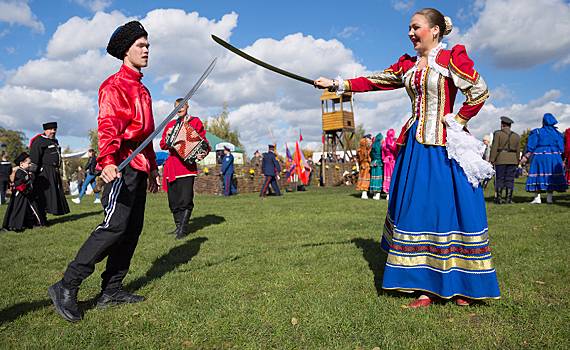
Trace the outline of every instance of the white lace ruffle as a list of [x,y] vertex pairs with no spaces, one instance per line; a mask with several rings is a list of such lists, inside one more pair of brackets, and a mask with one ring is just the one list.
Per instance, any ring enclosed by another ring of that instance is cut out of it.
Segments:
[[480,182],[493,176],[495,172],[491,164],[482,158],[485,148],[485,144],[463,130],[463,126],[454,119],[455,115],[451,113],[445,116],[445,119],[448,124],[447,131],[446,147],[449,159],[455,159],[465,173],[469,181],[474,187],[478,187]]
[[[436,47],[431,50],[428,56],[428,60],[427,65],[429,68],[434,70],[440,74],[446,77],[450,77],[450,73],[448,67],[443,67],[436,62],[437,54],[442,50],[447,48],[447,43],[440,42]],[[418,58],[413,67],[404,74],[403,79],[411,74],[415,73],[420,60]]]
[[344,87],[344,80],[338,75],[336,79],[338,83],[338,86],[336,91],[337,95],[338,96],[342,95],[345,92]]

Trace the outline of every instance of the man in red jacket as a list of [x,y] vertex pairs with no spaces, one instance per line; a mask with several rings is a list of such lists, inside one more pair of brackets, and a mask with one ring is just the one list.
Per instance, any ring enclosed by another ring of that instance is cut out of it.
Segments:
[[[191,116],[187,115],[188,107],[187,103],[177,112],[178,118],[168,123],[164,130],[160,144],[160,148],[164,150],[169,150],[169,155],[164,164],[163,177],[163,188],[167,190],[169,206],[173,216],[176,228],[172,233],[176,233],[176,239],[180,239],[189,234],[189,220],[191,216],[194,205],[193,201],[194,193],[193,189],[195,177],[198,175],[198,169],[196,163],[189,164],[182,159],[174,149],[170,148],[166,145],[166,141],[177,121],[183,118],[185,122],[189,124],[201,138],[206,139],[206,131],[201,121],[198,117]],[[208,151],[203,153],[199,153],[197,157],[198,161],[204,158],[209,152],[209,145]],[[180,98],[175,101],[175,107],[184,99]]]
[[157,179],[157,166],[152,143],[136,156],[122,172],[118,172],[118,165],[132,153],[142,141],[154,131],[154,124],[150,93],[141,82],[142,75],[141,69],[147,66],[149,52],[148,33],[138,21],[132,21],[118,28],[111,37],[107,47],[107,52],[124,62],[119,71],[105,80],[99,89],[98,144],[100,152],[97,162],[102,171],[101,176],[105,183],[102,201],[106,213],[103,222],[95,228],[78,252],[74,260],[69,264],[62,280],[48,288],[48,292],[58,313],[67,321],[74,322],[82,320],[82,313],[77,304],[77,293],[82,281],[94,271],[95,264],[107,258],[106,268],[102,275],[102,290],[97,302],[97,307],[144,301],[144,297],[132,294],[123,289],[122,282],[127,273],[143,227],[146,196],[146,191],[156,192],[158,188]]

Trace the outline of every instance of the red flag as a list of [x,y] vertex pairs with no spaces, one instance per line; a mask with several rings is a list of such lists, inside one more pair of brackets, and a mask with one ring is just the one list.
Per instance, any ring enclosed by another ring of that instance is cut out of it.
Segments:
[[300,142],[304,141],[303,140],[302,134],[300,129],[299,143]]
[[304,161],[304,157],[301,152],[298,142],[296,142],[296,145],[294,157],[294,163],[295,167],[294,172],[299,175],[298,176],[300,181],[304,184],[308,184],[309,177],[309,173],[305,167]]
[[325,144],[325,136],[326,135],[322,134],[322,143]]

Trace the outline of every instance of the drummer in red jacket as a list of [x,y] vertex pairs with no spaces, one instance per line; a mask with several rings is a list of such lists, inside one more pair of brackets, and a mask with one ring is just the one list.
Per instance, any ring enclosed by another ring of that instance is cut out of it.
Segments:
[[[167,146],[166,140],[172,131],[175,124],[181,118],[191,126],[199,136],[207,142],[206,137],[206,131],[201,120],[197,117],[191,116],[187,114],[189,106],[187,103],[177,112],[178,118],[173,120],[165,127],[160,144],[160,148],[169,151],[169,155],[164,164],[163,173],[163,188],[167,191],[168,197],[169,207],[173,215],[176,229],[169,233],[176,234],[176,239],[180,239],[189,234],[189,222],[194,205],[193,201],[194,193],[193,187],[195,178],[198,174],[198,168],[195,162],[190,163],[184,161],[174,149]],[[197,161],[202,160],[210,151],[209,145],[206,152],[202,152],[197,155]],[[180,98],[175,101],[175,107],[184,99]]]

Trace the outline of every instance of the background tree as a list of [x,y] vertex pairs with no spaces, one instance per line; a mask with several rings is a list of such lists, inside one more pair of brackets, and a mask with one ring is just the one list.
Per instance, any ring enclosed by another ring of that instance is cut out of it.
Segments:
[[208,121],[204,122],[204,126],[207,131],[223,139],[228,141],[243,150],[243,146],[239,139],[239,132],[236,130],[232,130],[230,123],[228,119],[229,112],[227,104],[224,104],[222,112],[216,116],[212,116]]
[[90,141],[90,148],[94,149],[97,154],[99,153],[98,150],[98,134],[97,129],[90,129],[88,133],[88,134]]
[[364,125],[360,123],[361,124],[357,124],[357,125],[354,132],[354,136],[351,141],[349,145],[349,149],[356,150],[360,147],[359,146],[360,139],[362,139],[366,133],[366,130],[364,129]]
[[0,150],[6,152],[8,157],[9,162],[14,160],[21,152],[28,151],[27,143],[27,139],[23,132],[7,129],[0,127]]
[[529,135],[531,130],[530,129],[526,129],[521,135],[520,140],[520,144],[519,142],[520,148],[520,152],[524,154],[527,144]]

